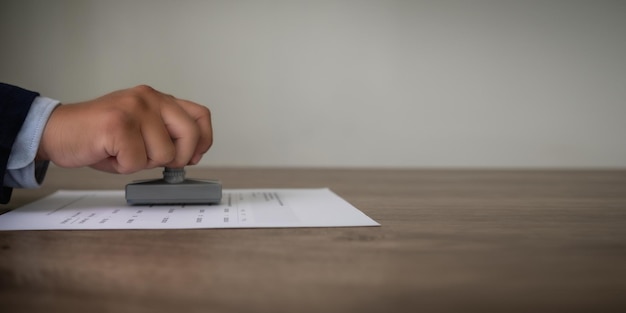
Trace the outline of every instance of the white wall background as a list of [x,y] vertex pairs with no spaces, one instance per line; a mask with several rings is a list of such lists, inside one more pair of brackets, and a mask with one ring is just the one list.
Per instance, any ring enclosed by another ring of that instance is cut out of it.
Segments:
[[505,1],[501,0],[363,1],[183,1],[54,1],[0,0],[0,80],[33,89],[66,103],[93,98],[113,90],[143,84],[207,105],[214,115],[215,145],[201,164],[215,166],[368,166],[391,167],[626,167],[626,1]]

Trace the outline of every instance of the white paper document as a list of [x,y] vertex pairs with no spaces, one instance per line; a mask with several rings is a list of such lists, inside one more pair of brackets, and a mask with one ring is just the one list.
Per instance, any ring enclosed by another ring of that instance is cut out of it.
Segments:
[[380,226],[380,225],[343,199],[328,189],[225,189],[220,205],[177,205],[131,206],[126,204],[124,191],[60,191],[32,203],[0,215],[0,230],[41,230],[136,229],[175,229],[220,228],[317,227]]

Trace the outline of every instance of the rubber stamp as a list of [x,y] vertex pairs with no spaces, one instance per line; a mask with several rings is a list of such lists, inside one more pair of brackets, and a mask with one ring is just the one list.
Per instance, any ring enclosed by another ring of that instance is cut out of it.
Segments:
[[163,178],[154,180],[150,180],[136,181],[126,185],[125,194],[127,204],[136,205],[169,204],[215,204],[220,202],[222,197],[222,186],[220,182],[216,180],[207,180],[189,179],[185,178],[185,172],[184,168],[165,168],[163,172]]

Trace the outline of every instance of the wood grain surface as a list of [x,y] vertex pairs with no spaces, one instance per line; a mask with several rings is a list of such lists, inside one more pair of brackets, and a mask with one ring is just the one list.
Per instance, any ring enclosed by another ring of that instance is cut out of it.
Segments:
[[[271,229],[136,230],[120,231],[18,231],[0,232],[0,312],[626,312],[626,170],[461,170],[339,169],[189,168],[188,177],[221,179],[225,188],[295,188],[328,187],[380,223],[382,227]],[[59,189],[122,189],[130,180],[161,176],[159,170],[124,176],[100,173],[92,170],[50,168],[44,187],[37,190],[16,190],[8,209],[22,205]]]

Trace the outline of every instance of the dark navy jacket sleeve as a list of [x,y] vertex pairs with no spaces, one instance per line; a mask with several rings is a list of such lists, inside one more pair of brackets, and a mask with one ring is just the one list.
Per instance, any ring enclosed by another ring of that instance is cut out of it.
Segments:
[[12,189],[4,186],[4,179],[7,167],[8,160],[11,153],[12,147],[30,109],[32,103],[39,94],[38,93],[2,83],[0,83],[0,178],[3,182],[0,192],[0,203],[8,203],[11,195]]

